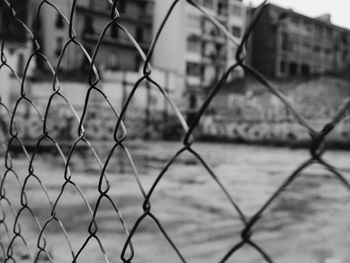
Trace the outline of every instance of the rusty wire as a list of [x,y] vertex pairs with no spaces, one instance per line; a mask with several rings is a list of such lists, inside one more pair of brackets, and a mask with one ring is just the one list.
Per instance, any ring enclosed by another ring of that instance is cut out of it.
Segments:
[[[186,152],[194,156],[207,171],[212,180],[218,185],[231,205],[235,216],[238,215],[244,226],[241,232],[241,241],[236,244],[231,244],[231,249],[224,254],[219,262],[227,262],[235,252],[247,245],[256,250],[266,262],[274,262],[267,252],[253,240],[253,228],[277,197],[300,176],[302,171],[314,163],[318,163],[333,174],[350,191],[350,184],[341,173],[322,158],[325,151],[324,142],[327,136],[345,116],[350,105],[346,102],[333,119],[320,131],[315,130],[311,126],[292,105],[287,98],[258,71],[245,63],[244,56],[244,47],[257,20],[263,11],[266,1],[256,9],[240,43],[236,43],[233,37],[219,21],[211,15],[196,0],[174,0],[152,41],[147,54],[143,52],[136,40],[118,20],[117,0],[108,1],[111,7],[110,20],[105,26],[91,56],[76,36],[73,25],[77,0],[72,1],[70,13],[68,17],[50,0],[41,0],[36,13],[35,24],[32,30],[26,23],[18,18],[10,0],[3,0],[10,15],[2,30],[1,57],[0,70],[10,70],[18,83],[19,96],[12,110],[0,100],[0,107],[6,114],[9,124],[3,166],[5,171],[0,176],[0,228],[4,228],[6,236],[0,237],[0,258],[7,262],[19,262],[15,255],[15,242],[22,242],[32,262],[39,262],[41,256],[45,255],[48,261],[55,262],[48,249],[45,234],[47,227],[53,223],[57,224],[65,237],[71,253],[71,262],[79,262],[79,257],[92,239],[96,240],[104,257],[105,263],[110,261],[99,235],[96,219],[100,204],[104,199],[112,205],[116,216],[124,230],[125,240],[120,257],[124,263],[133,261],[135,250],[132,240],[140,225],[147,218],[151,218],[178,256],[180,262],[187,262],[185,257],[165,229],[162,223],[152,211],[152,196],[170,168],[179,156]],[[294,118],[309,134],[312,140],[310,148],[310,158],[296,168],[285,181],[251,218],[245,215],[218,176],[198,151],[192,147],[195,142],[193,134],[201,119],[213,99],[225,83],[231,72],[237,67],[241,67],[259,81],[282,102]],[[182,1],[193,6],[213,23],[228,39],[237,45],[236,63],[228,68],[219,81],[213,85],[208,95],[190,126],[186,122],[184,116],[171,99],[164,88],[152,78],[151,60],[157,41],[177,4]],[[141,183],[140,176],[132,156],[124,142],[128,135],[123,120],[135,93],[143,82],[149,82],[163,95],[173,111],[184,131],[183,146],[168,160],[148,191]],[[98,86],[100,79],[94,63],[106,32],[113,24],[126,33],[127,37],[144,61],[142,77],[135,84],[119,113],[104,93]],[[112,156],[118,148],[126,153],[134,177],[144,201],[142,206],[143,212],[132,226],[127,226],[116,204],[109,195],[111,186],[108,179],[107,169]],[[60,91],[58,72],[62,59],[70,45],[76,45],[90,63],[90,68],[86,74],[89,87],[86,93],[84,108],[80,116],[70,101]],[[104,163],[86,136],[84,123],[90,104],[90,96],[93,91],[100,93],[113,112],[116,122],[113,137],[113,145],[108,153]],[[56,209],[68,185],[74,187],[80,195],[91,217],[86,240],[80,246],[78,250],[74,250],[64,225],[56,214]],[[56,65],[51,65],[37,42],[38,20],[43,5],[47,5],[61,15],[68,26],[69,39],[65,44]],[[72,176],[70,170],[71,160],[76,151],[77,146],[82,143],[87,146],[100,166],[98,189],[99,195],[93,208]],[[52,200],[35,167],[34,162],[39,148],[44,140],[49,140],[58,153],[65,165],[63,176],[64,180],[57,198]],[[50,133],[47,127],[48,116],[52,102],[57,97],[63,99],[79,124],[76,136],[66,157],[60,145]],[[27,93],[25,86],[26,76],[30,63],[35,57],[39,57],[47,64],[52,76],[52,92],[46,105],[45,115],[41,114],[36,104]],[[27,61],[23,75],[19,77],[12,66],[8,64],[4,50],[6,45],[8,30],[11,22],[20,25],[30,38],[33,44],[33,49]],[[19,106],[26,102],[33,108],[43,123],[42,133],[36,143],[33,153],[29,153],[16,127],[15,119]],[[26,189],[31,180],[36,180],[50,205],[50,216],[42,225],[27,200]],[[38,237],[35,252],[29,251],[27,241],[22,233],[20,221],[21,216],[26,210],[36,223],[40,233]],[[28,162],[28,173],[23,182],[20,181],[12,162],[11,151],[15,144],[19,144]],[[20,197],[20,207],[14,207],[6,191],[6,181],[10,176],[15,178],[21,190]],[[4,207],[5,203],[10,208],[10,212],[14,219],[14,223],[9,223]]]

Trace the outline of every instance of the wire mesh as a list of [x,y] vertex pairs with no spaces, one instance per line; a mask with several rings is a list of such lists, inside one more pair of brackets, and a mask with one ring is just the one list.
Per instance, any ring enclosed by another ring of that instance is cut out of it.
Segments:
[[[8,11],[8,19],[2,27],[1,58],[0,70],[10,70],[18,83],[19,95],[12,110],[1,100],[0,105],[9,123],[6,135],[6,143],[2,145],[4,152],[3,172],[0,178],[0,227],[4,229],[6,234],[0,238],[0,258],[5,262],[21,262],[16,256],[16,242],[22,242],[28,253],[30,262],[39,262],[43,256],[50,262],[54,262],[45,238],[45,234],[49,225],[53,222],[57,224],[64,235],[71,252],[71,262],[77,262],[91,240],[96,240],[106,262],[110,262],[104,246],[99,236],[99,226],[96,220],[100,205],[104,201],[110,203],[124,231],[124,243],[120,257],[123,262],[132,262],[137,248],[133,244],[133,239],[143,221],[149,218],[155,222],[160,232],[171,246],[181,262],[187,262],[186,258],[163,226],[157,215],[152,212],[152,197],[157,190],[159,184],[166,176],[168,170],[180,156],[187,152],[197,159],[225,195],[227,200],[244,225],[239,243],[231,243],[231,248],[224,254],[219,262],[226,262],[244,246],[249,246],[256,250],[266,262],[274,262],[266,250],[254,241],[253,228],[271,205],[281,194],[288,187],[300,176],[302,171],[314,163],[320,164],[329,171],[350,191],[350,184],[340,172],[322,158],[325,152],[324,143],[327,136],[345,116],[350,105],[347,101],[332,120],[319,131],[315,130],[311,126],[292,105],[289,100],[272,85],[267,78],[245,62],[244,48],[255,24],[267,2],[263,2],[255,11],[240,43],[236,43],[234,37],[223,25],[195,0],[174,0],[156,33],[146,55],[139,44],[119,20],[119,14],[117,7],[118,0],[110,1],[110,19],[100,34],[99,39],[91,56],[84,46],[78,39],[73,27],[73,23],[77,1],[73,0],[68,18],[51,0],[40,0],[32,28],[19,18],[11,1],[3,0],[3,7]],[[280,100],[299,124],[306,129],[312,140],[309,159],[299,165],[252,217],[245,215],[220,178],[202,155],[193,148],[195,141],[193,134],[207,109],[230,75],[237,67],[241,67],[259,81],[274,95]],[[191,124],[187,124],[183,114],[169,96],[166,90],[152,78],[152,68],[150,62],[159,38],[172,13],[180,1],[193,6],[207,18],[231,41],[237,46],[236,63],[228,68],[218,81],[214,84]],[[128,135],[123,121],[132,99],[143,82],[149,82],[163,95],[184,130],[183,144],[166,163],[148,191],[143,185],[133,158],[124,142]],[[111,26],[116,26],[125,33],[144,62],[142,75],[135,83],[119,113],[99,86],[100,78],[94,63],[106,33]],[[139,190],[143,197],[142,213],[131,226],[127,226],[117,204],[109,195],[111,188],[107,171],[111,158],[116,150],[122,150],[126,155],[132,169],[132,173]],[[59,76],[60,63],[70,45],[76,45],[84,54],[90,65],[86,73],[89,86],[86,92],[82,114],[78,114],[73,104],[61,92]],[[93,92],[100,93],[113,112],[116,123],[112,137],[113,145],[107,153],[107,158],[103,161],[91,143],[86,137],[85,118],[90,105],[90,97]],[[74,249],[65,226],[56,212],[62,196],[68,187],[72,187],[79,193],[90,216],[86,239],[78,249]],[[38,20],[45,4],[60,14],[67,25],[69,38],[60,54],[57,65],[50,64],[38,42]],[[93,154],[100,167],[99,180],[97,187],[99,195],[93,208],[70,172],[72,158],[79,144],[84,144]],[[40,147],[44,140],[48,140],[57,151],[64,164],[64,182],[60,187],[59,195],[53,200],[35,168],[34,162]],[[61,98],[79,124],[74,141],[70,146],[68,154],[64,153],[60,144],[50,132],[47,124],[52,103],[55,98]],[[39,56],[48,67],[52,76],[52,90],[46,105],[45,113],[42,114],[26,89],[27,72],[31,61]],[[12,23],[18,24],[30,38],[33,44],[33,49],[26,63],[22,76],[18,76],[16,72],[8,62],[4,50]],[[16,117],[20,106],[25,103],[36,112],[42,123],[42,131],[31,153],[21,138],[21,133],[16,126]],[[50,215],[44,223],[40,223],[34,210],[27,199],[27,189],[33,179],[37,182],[49,203]],[[26,211],[36,223],[39,230],[35,254],[28,250],[28,242],[21,229],[20,219]],[[27,160],[28,173],[22,182],[13,165],[12,150],[18,144]],[[14,178],[21,190],[19,194],[20,206],[16,208],[6,189],[7,178]],[[14,222],[8,220],[10,215],[14,217]],[[5,203],[11,210],[4,210]]]

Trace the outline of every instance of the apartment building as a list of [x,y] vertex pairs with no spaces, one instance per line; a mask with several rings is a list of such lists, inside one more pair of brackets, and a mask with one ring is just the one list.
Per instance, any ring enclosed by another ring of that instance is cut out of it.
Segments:
[[[137,71],[141,64],[142,60],[134,46],[125,33],[114,24],[108,29],[103,39],[96,58],[95,63],[101,70],[107,69],[118,70]],[[107,1],[87,0],[76,1],[73,27],[77,35],[77,39],[91,56],[105,26],[110,22],[111,6]],[[117,5],[120,15],[118,22],[124,26],[134,37],[144,51],[146,52],[149,46],[152,36],[153,6],[153,0],[119,0]],[[61,16],[56,11],[56,10],[48,5],[44,5],[40,18],[40,38],[43,50],[51,63],[55,66],[65,44],[69,40],[68,31],[68,26]],[[61,64],[61,69],[69,71],[87,67],[89,63],[84,57],[83,53],[78,46],[73,44],[67,50]],[[68,17],[70,13],[71,1],[67,0],[60,0],[55,3],[60,10]]]
[[[14,72],[17,76],[22,77],[25,69],[26,63],[31,51],[31,41],[28,37],[28,34],[23,26],[16,20],[11,18],[11,12],[8,4],[4,1],[0,1],[0,45],[3,45],[2,52],[3,58],[7,65],[10,66],[13,72],[6,67],[1,67],[0,73],[1,93],[0,93],[2,102],[9,106],[10,98],[12,95],[19,91],[18,86],[19,84],[13,73]],[[26,24],[28,20],[28,0],[12,0],[12,6],[16,13],[16,18]],[[27,77],[30,77],[35,63],[31,63],[27,71]]]
[[[163,30],[156,47],[153,58],[153,63],[160,67],[177,73],[184,76],[186,89],[200,91],[204,87],[210,86],[227,68],[235,62],[235,58],[236,46],[226,38],[222,32],[208,19],[197,9],[185,1],[179,1],[171,14],[168,21]],[[202,0],[197,2],[206,9],[207,13],[222,23],[234,36],[238,42],[242,38],[246,20],[246,9],[242,2],[237,0]],[[159,0],[155,2],[155,11],[154,28],[158,29],[173,0]],[[242,70],[237,70],[231,77],[239,76],[243,74]]]
[[[20,75],[23,73],[25,65],[25,58],[28,54],[30,50],[29,46],[30,46],[28,35],[24,27],[14,19],[11,19],[11,12],[9,7],[4,1],[0,1],[0,44],[4,39],[4,47],[8,60],[11,56],[11,61],[14,61],[14,64],[8,64],[12,66],[16,73]],[[12,2],[12,7],[16,12],[16,18],[25,23],[27,23],[28,17],[28,0],[22,1],[18,0]]]
[[264,74],[273,77],[284,77],[300,75],[305,76],[315,74],[320,74],[326,72],[336,72],[341,70],[348,66],[350,62],[350,30],[332,24],[329,15],[324,15],[316,18],[312,18],[298,13],[290,9],[286,9],[269,3],[265,8],[252,33],[251,48],[251,65]]
[[[3,39],[5,33],[6,35],[6,41],[13,43],[26,43],[27,35],[24,28],[18,24],[18,22],[12,19],[12,22],[8,23],[11,19],[11,11],[9,5],[6,1],[1,1],[0,4],[0,38]],[[16,17],[25,23],[27,20],[28,4],[28,0],[21,1],[17,0],[12,1],[12,7],[16,12]],[[4,26],[6,26],[6,30],[3,31]]]

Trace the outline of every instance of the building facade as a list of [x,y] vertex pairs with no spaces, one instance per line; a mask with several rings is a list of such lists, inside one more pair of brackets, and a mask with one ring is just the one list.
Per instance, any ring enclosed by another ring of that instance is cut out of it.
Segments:
[[[1,56],[4,56],[4,60],[11,69],[3,65],[0,70],[0,80],[1,86],[0,93],[2,102],[6,105],[10,107],[11,98],[19,94],[19,83],[17,77],[21,78],[23,76],[27,61],[30,55],[32,48],[32,43],[28,36],[28,34],[22,24],[16,20],[11,18],[11,12],[9,6],[5,1],[0,1],[0,44],[3,47]],[[12,6],[16,13],[16,19],[17,19],[26,24],[28,21],[28,16],[29,0],[14,0],[12,2]],[[35,61],[32,61],[27,70],[26,76],[27,80],[32,74],[32,71],[35,66]]]
[[[236,47],[234,43],[230,42],[218,28],[197,9],[185,1],[179,1],[170,16],[161,34],[153,56],[153,63],[159,67],[170,70],[184,76],[186,90],[201,90],[201,88],[209,86],[222,75],[225,70],[231,65],[235,63],[235,57]],[[209,14],[215,18],[231,32],[238,42],[242,38],[246,20],[246,11],[245,7],[241,1],[219,0],[202,0],[198,3],[206,9]],[[155,13],[154,28],[157,30],[162,22],[173,0],[157,0],[155,3]],[[232,75],[242,75],[243,71],[239,70]]]
[[[95,63],[100,70],[108,69],[113,70],[118,70],[137,71],[141,64],[142,60],[134,46],[125,33],[113,23],[108,29],[101,43]],[[84,0],[76,2],[76,8],[73,21],[74,23],[73,27],[77,35],[77,40],[83,45],[87,52],[91,55],[106,25],[110,22],[111,6],[107,1]],[[117,7],[120,13],[118,22],[125,27],[136,40],[142,49],[147,52],[152,36],[153,0],[123,0],[118,2]],[[68,25],[58,13],[55,9],[48,5],[44,5],[40,18],[40,38],[44,54],[47,56],[51,64],[56,65],[57,62],[65,45],[69,39],[68,32]],[[66,51],[61,63],[60,68],[67,71],[73,71],[82,68],[88,67],[89,63],[84,57],[82,50],[76,44],[71,44]],[[67,0],[61,0],[54,4],[69,18],[70,13],[71,1]]]
[[[161,35],[152,58],[152,65],[163,70],[168,70],[182,76],[186,79],[186,87],[201,87],[210,85],[231,65],[235,62],[236,46],[231,42],[201,13],[185,1],[179,1]],[[146,53],[153,37],[158,29],[173,0],[123,0],[116,3],[120,14],[118,22],[126,28]],[[102,69],[137,71],[141,64],[142,60],[132,43],[124,32],[115,25],[111,25],[105,35],[96,58],[95,64]],[[107,1],[84,0],[76,2],[76,8],[73,21],[78,40],[91,55],[103,30],[110,20],[110,5]],[[52,65],[55,66],[65,45],[69,39],[68,32],[68,26],[54,8],[44,3],[40,15],[40,27],[38,36],[41,44],[42,50]],[[202,0],[198,2],[202,6],[231,32],[238,42],[242,38],[246,20],[246,9],[241,0]],[[76,45],[71,44],[67,49],[61,63],[60,68],[67,71],[79,69],[89,64],[84,57],[83,53]],[[67,0],[61,0],[54,4],[69,18],[71,1]],[[36,2],[36,7],[32,8],[33,13],[37,13],[38,0],[32,0]],[[240,69],[232,75],[237,76],[244,74]]]
[[271,77],[284,77],[301,75],[306,76],[314,74],[319,74],[327,72],[335,72],[340,71],[349,66],[350,60],[350,30],[335,25],[331,23],[329,14],[316,18],[311,18],[301,14],[297,13],[290,9],[286,9],[269,3],[264,9],[253,30],[252,34],[250,54],[251,64],[262,73]]
[[[0,1],[0,37],[2,40],[5,36],[7,42],[18,43],[25,43],[27,39],[27,35],[24,28],[20,26],[18,22],[11,18],[11,11],[9,5],[6,1]],[[20,0],[15,0],[11,2],[12,6],[16,13],[16,17],[20,20],[25,23],[27,22],[28,0],[18,1]],[[5,26],[7,29],[3,30]]]

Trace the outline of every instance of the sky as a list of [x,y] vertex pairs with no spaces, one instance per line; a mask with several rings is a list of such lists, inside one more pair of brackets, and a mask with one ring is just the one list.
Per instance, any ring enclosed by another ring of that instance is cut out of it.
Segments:
[[[348,0],[274,0],[269,2],[287,8],[291,8],[297,12],[311,17],[315,17],[326,13],[330,13],[332,18],[332,23],[340,26],[350,28],[350,19],[349,4]],[[254,7],[255,6],[261,4],[264,0],[244,0],[246,4],[252,3]]]

